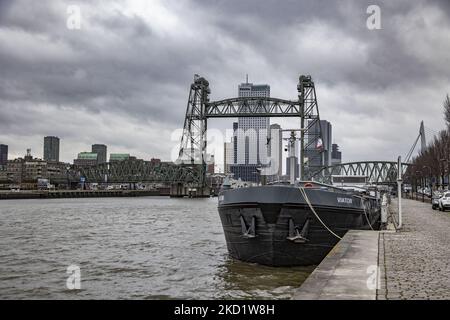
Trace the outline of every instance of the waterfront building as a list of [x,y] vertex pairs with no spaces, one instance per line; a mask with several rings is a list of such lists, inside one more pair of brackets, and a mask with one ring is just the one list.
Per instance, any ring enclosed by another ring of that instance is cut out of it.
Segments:
[[18,185],[21,189],[35,189],[37,186],[38,179],[46,179],[55,184],[67,184],[67,173],[70,167],[70,164],[61,162],[50,161],[46,161],[38,158],[34,158],[31,154],[31,149],[27,149],[26,155],[22,158],[13,159],[7,161],[5,174],[1,177],[0,181]]
[[5,165],[3,170],[0,170],[0,189],[4,189],[9,187],[8,182],[8,177],[6,167],[6,165]]
[[5,169],[7,164],[8,158],[8,145],[2,144],[0,144],[0,171]]
[[[244,181],[260,182],[260,170],[262,166],[267,164],[267,138],[270,121],[268,117],[238,117],[237,127],[233,126],[235,134],[235,162],[230,167],[230,171],[234,174],[234,178]],[[248,82],[238,85],[238,97],[270,97],[270,86],[266,84],[257,85]]]
[[134,160],[132,159],[136,157],[130,157],[130,154],[122,153],[111,153],[110,156],[110,163],[122,161],[127,160]]
[[153,165],[160,165],[161,163],[161,159],[157,158],[151,158],[150,163]]
[[93,144],[92,147],[92,153],[97,153],[97,163],[99,164],[106,163],[107,161],[107,146],[103,144]]
[[19,185],[25,189],[33,189],[33,184],[37,183],[37,179],[41,179],[46,178],[47,174],[47,162],[41,159],[35,158],[31,155],[31,149],[27,149],[27,154],[23,158],[19,158],[7,161],[7,173],[8,181]]
[[77,159],[74,159],[74,166],[77,167],[84,167],[93,166],[97,165],[97,153],[89,152],[80,152],[78,155]]
[[44,156],[44,160],[47,161],[59,162],[60,141],[59,137],[53,136],[47,136],[45,137],[44,138],[44,153],[43,151]]

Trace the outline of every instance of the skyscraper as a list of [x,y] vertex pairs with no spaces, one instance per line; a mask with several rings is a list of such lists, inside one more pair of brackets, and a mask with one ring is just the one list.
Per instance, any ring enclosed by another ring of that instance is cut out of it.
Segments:
[[96,144],[92,145],[92,153],[97,153],[97,161],[99,164],[108,162],[107,161],[107,146],[103,144]]
[[312,133],[309,137],[309,139],[314,139],[316,138],[315,134],[318,134],[321,130],[322,142],[322,149],[323,151],[319,158],[316,144],[310,141],[309,146],[306,151],[306,153],[308,160],[307,166],[314,171],[320,167],[327,166],[331,166],[332,138],[332,127],[331,123],[326,120],[320,120],[320,128],[318,122],[311,126],[310,131]]
[[54,136],[47,136],[45,137],[44,138],[44,160],[48,161],[59,162],[59,154],[60,140],[58,137]]
[[[259,182],[259,174],[258,169],[263,165],[267,164],[267,136],[270,122],[268,117],[239,117],[235,134],[236,147],[235,154],[235,163],[229,167],[235,179],[241,178],[241,180],[246,181]],[[238,97],[270,97],[270,86],[265,84],[263,85],[256,85],[247,82],[238,85]]]
[[334,165],[342,163],[342,153],[343,152],[339,151],[339,146],[336,144],[332,144],[331,162],[332,165]]
[[286,157],[286,176],[289,177],[290,177],[291,171],[291,161],[295,162],[294,163],[294,177],[295,179],[299,178],[299,164],[298,157],[296,156],[294,157]]
[[5,166],[7,165],[8,155],[8,145],[0,144],[0,166]]
[[233,138],[231,142],[225,142],[224,145],[224,172],[225,174],[230,173],[230,167],[234,162],[234,143]]

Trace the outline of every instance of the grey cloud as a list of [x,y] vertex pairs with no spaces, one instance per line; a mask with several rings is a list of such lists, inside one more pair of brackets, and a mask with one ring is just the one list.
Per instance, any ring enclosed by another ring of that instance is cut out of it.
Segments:
[[[252,81],[270,83],[274,97],[295,98],[297,77],[301,73],[311,73],[316,81],[323,118],[336,122],[334,134],[337,142],[342,142],[345,160],[365,157],[391,157],[407,139],[389,142],[381,151],[378,147],[372,152],[360,144],[377,130],[383,130],[383,137],[398,131],[405,131],[405,137],[415,134],[415,123],[424,118],[434,128],[441,126],[440,103],[449,87],[450,64],[444,54],[447,50],[446,37],[450,30],[448,1],[376,1],[382,9],[382,30],[371,31],[366,28],[366,7],[375,1],[314,1],[228,1],[193,1],[163,1],[159,3],[172,17],[163,17],[156,22],[145,19],[146,12],[125,13],[111,8],[125,2],[55,1],[36,4],[25,1],[0,1],[0,36],[7,40],[0,48],[0,64],[2,76],[0,80],[0,136],[11,145],[17,144],[17,136],[31,136],[38,140],[43,133],[65,136],[68,141],[88,145],[99,139],[119,148],[131,150],[145,156],[156,150],[166,159],[174,142],[169,142],[168,131],[182,126],[189,87],[193,74],[198,73],[210,79],[213,100],[236,95],[236,86],[248,72]],[[82,30],[74,31],[65,28],[67,4],[79,4],[86,15]],[[360,133],[356,139],[349,125],[341,124],[357,114],[359,123],[354,128],[375,127],[373,131]],[[408,117],[415,116],[411,121],[398,122],[398,129],[394,116],[405,116],[407,111]],[[72,159],[79,150],[67,150],[66,160]],[[119,130],[111,130],[107,124],[124,126]],[[422,115],[424,105],[432,111]],[[403,95],[411,95],[412,102]],[[364,150],[364,155],[358,154],[358,150]]]

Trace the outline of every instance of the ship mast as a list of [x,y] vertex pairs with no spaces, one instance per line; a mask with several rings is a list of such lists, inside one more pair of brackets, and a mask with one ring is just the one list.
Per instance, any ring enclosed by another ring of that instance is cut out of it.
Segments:
[[290,161],[289,159],[290,171],[290,184],[294,185],[295,183],[295,167],[296,163],[295,159],[296,157],[295,146],[296,136],[295,131],[291,131],[291,134],[289,140],[289,150],[288,148],[289,154],[288,154]]

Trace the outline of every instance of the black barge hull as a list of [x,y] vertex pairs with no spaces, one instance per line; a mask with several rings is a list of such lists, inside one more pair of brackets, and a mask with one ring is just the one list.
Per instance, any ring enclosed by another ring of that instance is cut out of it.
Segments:
[[229,252],[232,257],[242,261],[272,266],[283,266],[314,265],[319,264],[322,260],[337,243],[339,239],[323,226],[317,217],[334,233],[341,237],[350,229],[376,229],[379,223],[380,213],[378,201],[372,197],[362,198],[345,191],[327,190],[316,188],[308,188],[304,189],[317,215],[313,213],[297,187],[281,186],[266,186],[223,191],[219,196],[219,212]]

